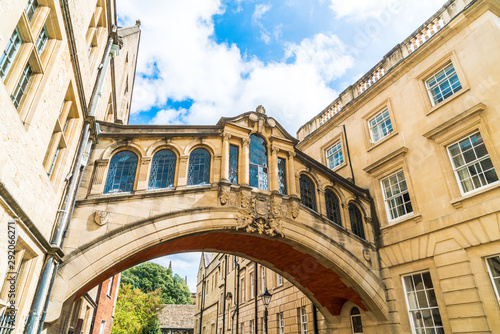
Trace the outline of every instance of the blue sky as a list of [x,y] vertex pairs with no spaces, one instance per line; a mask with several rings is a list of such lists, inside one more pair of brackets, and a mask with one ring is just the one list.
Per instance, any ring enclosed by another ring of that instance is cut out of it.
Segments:
[[[119,21],[121,25],[134,25],[137,18],[142,20],[142,32],[130,124],[215,124],[221,116],[234,116],[254,109],[260,104],[293,135],[302,124],[316,115],[335,99],[342,90],[353,83],[382,59],[385,54],[409,35],[437,11],[445,2],[438,0],[275,0],[271,1],[253,0],[117,0]],[[190,288],[194,289],[198,260],[191,264],[192,269],[185,269],[198,255],[173,255],[174,270],[183,277],[189,275]],[[168,266],[168,260],[161,259],[161,263]]]

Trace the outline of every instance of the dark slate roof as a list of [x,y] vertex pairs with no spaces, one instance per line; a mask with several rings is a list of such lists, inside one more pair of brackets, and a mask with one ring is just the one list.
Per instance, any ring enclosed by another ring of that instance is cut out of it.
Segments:
[[194,329],[194,323],[195,305],[161,305],[158,314],[159,323],[161,328],[180,329]]

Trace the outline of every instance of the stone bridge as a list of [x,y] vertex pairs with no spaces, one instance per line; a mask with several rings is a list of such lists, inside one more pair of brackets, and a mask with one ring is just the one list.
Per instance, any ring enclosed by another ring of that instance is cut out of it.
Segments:
[[57,332],[69,313],[72,301],[108,277],[137,264],[163,255],[192,251],[218,251],[252,259],[279,273],[294,284],[312,300],[329,321],[338,315],[344,303],[350,301],[371,314],[376,321],[385,322],[389,316],[376,245],[379,229],[372,200],[367,190],[361,189],[295,148],[297,141],[260,107],[256,112],[249,112],[233,118],[223,118],[214,126],[141,126],[100,123],[100,134],[85,171],[64,249],[65,254],[56,278],[46,320],[50,324],[48,332]]

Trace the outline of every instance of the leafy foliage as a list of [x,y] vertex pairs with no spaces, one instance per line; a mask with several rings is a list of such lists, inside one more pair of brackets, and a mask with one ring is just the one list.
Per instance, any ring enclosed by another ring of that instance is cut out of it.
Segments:
[[129,284],[141,290],[145,293],[148,293],[160,288],[163,295],[162,302],[164,304],[192,304],[191,294],[183,279],[177,274],[173,275],[172,270],[154,263],[148,262],[128,269],[123,272],[121,278],[122,284]]
[[121,284],[118,296],[112,330],[111,334],[127,334],[134,333],[138,334],[147,333],[156,334],[161,332],[149,330],[155,327],[155,323],[159,330],[158,319],[156,313],[161,303],[162,295],[160,288],[146,294],[139,289],[133,287],[129,284]]

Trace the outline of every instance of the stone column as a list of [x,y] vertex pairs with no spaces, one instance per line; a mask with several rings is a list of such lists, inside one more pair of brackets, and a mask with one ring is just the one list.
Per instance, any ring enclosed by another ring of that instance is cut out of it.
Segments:
[[287,173],[288,191],[289,195],[294,195],[298,196],[296,186],[295,171],[295,167],[294,162],[295,152],[289,152],[288,167]]
[[188,164],[189,155],[183,155],[179,157],[179,166],[178,181],[177,186],[181,187],[187,185]]
[[99,195],[103,193],[105,181],[106,181],[104,175],[107,167],[109,163],[109,159],[105,159],[101,160],[96,160],[95,163],[95,169],[91,187],[90,195]]
[[317,196],[317,207],[318,213],[324,216],[326,216],[325,198],[325,194],[324,189],[320,189],[319,184],[316,192]]
[[245,138],[243,139],[242,140],[242,162],[241,171],[240,184],[249,186],[249,146],[250,140],[249,138]]
[[140,162],[139,166],[136,190],[140,191],[141,190],[147,190],[148,184],[148,172],[152,157],[143,157]]
[[276,146],[272,146],[271,149],[272,150],[269,173],[270,188],[268,189],[271,191],[278,191],[279,193],[279,187],[278,166],[278,160],[277,155],[279,151],[279,150]]
[[228,181],[229,175],[229,139],[231,138],[231,134],[223,133],[222,136],[223,136],[222,140],[223,140],[222,150],[221,169],[221,180],[224,181]]

